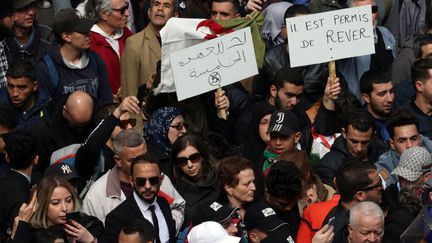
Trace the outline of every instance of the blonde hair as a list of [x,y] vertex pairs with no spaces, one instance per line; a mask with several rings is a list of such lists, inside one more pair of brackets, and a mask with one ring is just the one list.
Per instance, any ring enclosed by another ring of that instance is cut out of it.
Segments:
[[55,188],[59,187],[63,187],[67,189],[71,193],[74,207],[74,211],[81,209],[81,205],[80,200],[76,194],[74,189],[72,185],[65,179],[61,177],[57,176],[47,176],[40,182],[37,188],[37,199],[38,205],[36,211],[30,220],[30,224],[35,228],[47,228],[49,227],[47,214],[52,194]]

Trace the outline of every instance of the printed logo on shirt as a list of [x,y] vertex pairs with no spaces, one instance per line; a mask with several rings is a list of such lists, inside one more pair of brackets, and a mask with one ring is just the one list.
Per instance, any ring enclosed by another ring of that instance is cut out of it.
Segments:
[[98,87],[97,78],[93,78],[95,79],[81,79],[67,84],[63,86],[64,92],[64,94],[67,94],[72,93],[76,91],[82,91],[95,97],[98,97],[97,93]]

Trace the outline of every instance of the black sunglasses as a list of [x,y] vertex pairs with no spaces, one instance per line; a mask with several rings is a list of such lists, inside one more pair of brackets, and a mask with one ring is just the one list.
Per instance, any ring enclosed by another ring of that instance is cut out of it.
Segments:
[[372,13],[377,13],[378,9],[378,6],[374,5],[372,7]]
[[193,154],[188,157],[177,157],[176,160],[177,164],[181,167],[185,166],[188,162],[189,161],[191,161],[191,163],[196,163],[202,160],[202,155],[198,152]]
[[124,15],[126,11],[127,9],[128,11],[129,4],[127,1],[124,6],[120,8],[112,8],[112,10],[117,11],[122,15]]
[[159,184],[160,182],[160,178],[159,176],[155,176],[153,177],[147,178],[139,177],[135,179],[135,182],[136,186],[141,187],[145,186],[147,179],[151,185],[154,186]]
[[133,127],[136,125],[136,119],[134,118],[129,118],[131,119],[121,120],[120,119],[119,125],[122,129],[126,129],[129,124]]
[[374,185],[360,190],[361,191],[368,191],[372,190],[376,188],[380,188],[382,189],[383,187],[381,179],[380,179],[378,183]]

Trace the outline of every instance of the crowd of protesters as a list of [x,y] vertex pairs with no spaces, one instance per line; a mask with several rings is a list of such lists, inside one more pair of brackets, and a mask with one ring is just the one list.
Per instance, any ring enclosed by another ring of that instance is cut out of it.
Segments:
[[[74,1],[0,0],[0,242],[81,242],[85,243],[122,242],[188,242],[192,243],[221,242],[297,242],[301,243],[432,242],[432,81],[432,3],[428,0],[295,0],[291,1],[255,0],[96,0]],[[161,74],[165,69],[161,31],[171,18],[211,19],[212,26],[225,27],[239,22],[258,26],[260,35],[253,34],[254,41],[264,43],[255,52],[264,54],[258,75],[179,102],[175,92],[159,92],[165,81]],[[286,23],[288,18],[359,6],[371,6],[375,53],[336,61],[336,77],[331,76],[326,63],[291,68]],[[54,7],[55,14],[49,26],[38,23],[38,9]]]

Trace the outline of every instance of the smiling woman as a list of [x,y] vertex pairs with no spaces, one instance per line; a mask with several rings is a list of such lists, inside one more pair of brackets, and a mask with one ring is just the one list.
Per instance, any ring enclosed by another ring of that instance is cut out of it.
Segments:
[[[65,236],[74,242],[96,242],[97,238],[101,242],[104,237],[103,235],[104,231],[102,223],[97,218],[80,213],[80,204],[79,199],[70,183],[61,177],[53,176],[46,176],[40,183],[37,188],[37,192],[33,194],[31,201],[27,204],[23,204],[20,209],[19,214],[15,220],[14,227],[10,242],[18,242],[23,243],[30,242],[34,242],[37,232],[45,230],[52,226],[59,225],[64,228]],[[72,220],[68,220],[68,213],[78,211]]]

